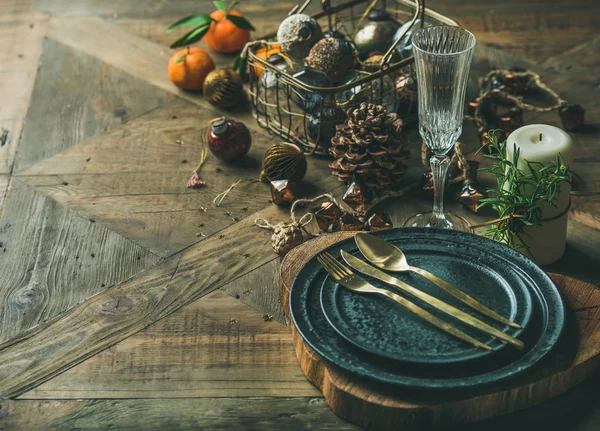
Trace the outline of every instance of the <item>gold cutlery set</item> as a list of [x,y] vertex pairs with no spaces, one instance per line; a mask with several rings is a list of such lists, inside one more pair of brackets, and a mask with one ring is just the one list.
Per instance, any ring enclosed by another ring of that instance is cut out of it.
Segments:
[[[403,293],[418,299],[458,321],[485,334],[489,335],[520,350],[524,348],[523,342],[453,306],[382,271],[403,272],[409,271],[420,275],[433,283],[446,292],[481,314],[497,322],[516,328],[521,328],[518,324],[502,316],[479,302],[459,289],[426,270],[409,265],[403,252],[394,245],[374,235],[359,233],[355,236],[355,241],[361,253],[371,264],[365,262],[342,250],[340,254],[347,265],[354,270],[383,282]],[[455,337],[482,349],[493,350],[490,346],[470,336],[451,324],[429,312],[411,301],[389,290],[376,287],[366,281],[340,262],[329,253],[325,252],[317,257],[318,261],[339,285],[356,292],[386,296],[434,326]]]

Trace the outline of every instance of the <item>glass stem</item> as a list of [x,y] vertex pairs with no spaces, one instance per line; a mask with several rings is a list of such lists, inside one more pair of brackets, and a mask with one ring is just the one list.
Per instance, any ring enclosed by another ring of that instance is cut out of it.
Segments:
[[431,225],[441,225],[445,224],[445,219],[443,207],[444,193],[446,178],[451,159],[445,155],[435,155],[430,158],[433,177],[434,187],[434,202]]

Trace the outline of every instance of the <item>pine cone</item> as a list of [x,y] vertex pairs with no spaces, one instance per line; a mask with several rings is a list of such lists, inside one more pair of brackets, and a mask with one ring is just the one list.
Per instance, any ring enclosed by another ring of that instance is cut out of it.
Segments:
[[329,151],[337,159],[329,165],[332,170],[332,174],[338,176],[339,180],[349,184],[355,177],[369,188],[378,191],[398,189],[402,185],[403,175],[407,169],[404,163],[410,156],[410,152],[406,148],[408,137],[401,131],[403,122],[396,113],[388,113],[384,107],[368,103],[361,103],[360,107],[347,110],[348,119],[345,124],[337,126],[337,133],[332,139],[332,146]]

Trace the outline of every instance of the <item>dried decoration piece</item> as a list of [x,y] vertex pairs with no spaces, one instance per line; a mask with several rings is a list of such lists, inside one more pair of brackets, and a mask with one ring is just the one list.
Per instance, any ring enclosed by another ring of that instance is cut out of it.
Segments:
[[433,193],[434,189],[433,176],[431,169],[429,169],[424,172],[422,180],[422,185],[423,183],[422,189],[427,192],[429,193]]
[[205,99],[213,105],[222,108],[230,108],[243,101],[245,97],[242,80],[239,74],[232,69],[228,68],[222,68],[211,71],[206,77],[203,90]]
[[463,184],[459,198],[459,202],[468,209],[474,213],[478,213],[478,207],[482,198],[487,198],[486,188],[477,181],[477,175],[479,166],[479,162],[475,161],[468,161],[468,175]]
[[[488,130],[501,128],[504,132],[504,136],[496,135],[497,140],[503,141],[513,131],[524,124],[523,117],[523,111],[544,112],[558,111],[563,123],[564,128],[571,131],[583,124],[584,118],[584,110],[578,105],[570,105],[543,82],[538,74],[519,68],[513,68],[506,70],[493,70],[480,80],[480,95],[470,102],[465,118],[474,122],[481,138],[482,146],[488,143]],[[539,106],[525,102],[524,97],[531,89],[535,89],[554,101],[552,105],[546,106]],[[505,108],[505,113],[498,113],[501,107]]]
[[359,231],[364,230],[364,223],[351,214],[345,212],[338,220],[334,225],[333,230],[336,231]]
[[332,147],[328,150],[337,159],[329,165],[333,173],[348,186],[355,178],[362,181],[365,186],[375,191],[390,190],[396,190],[403,184],[403,176],[407,169],[404,162],[408,160],[410,154],[406,146],[408,139],[406,134],[402,132],[402,120],[396,113],[390,113],[382,106],[363,102],[358,109],[350,108],[347,112],[348,119],[345,124],[337,127],[337,133],[332,139]]
[[333,224],[338,220],[341,215],[341,211],[339,207],[335,202],[330,201],[322,203],[319,209],[315,213],[315,218],[318,225],[321,231],[325,231]]
[[296,223],[285,223],[276,226],[273,234],[271,238],[272,246],[273,249],[276,254],[283,256],[289,252],[293,248],[299,245],[303,242],[303,237],[300,225]]
[[271,181],[271,192],[273,203],[280,206],[283,205],[289,205],[293,203],[296,198],[296,183],[286,180],[277,180],[275,181]]
[[360,213],[364,213],[367,205],[370,200],[370,193],[357,181],[353,181],[350,185],[344,194],[342,200],[351,208],[356,212]]
[[199,176],[199,172],[207,157],[208,151],[204,146],[201,151],[201,156],[200,161],[195,170],[193,176],[189,180],[187,184],[187,188],[199,188],[207,183],[205,181],[201,180]]
[[269,148],[265,153],[262,165],[262,170],[260,176],[260,180],[264,182],[286,179],[292,181],[299,181],[304,178],[307,170],[307,162],[306,157],[299,147],[290,143],[276,143]]
[[384,213],[375,213],[366,221],[365,228],[370,231],[377,231],[392,228],[393,226],[392,222],[388,214]]
[[500,116],[499,120],[501,129],[504,130],[505,134],[508,135],[520,127],[524,125],[523,113],[522,109],[517,107],[513,107],[506,113]]
[[487,194],[484,186],[477,182],[473,183],[465,182],[461,190],[459,198],[459,202],[468,209],[474,213],[478,213],[478,207],[481,203],[481,199],[485,198]]
[[187,188],[199,188],[202,186],[206,185],[206,181],[201,180],[197,172],[194,172],[193,176],[189,179],[187,184]]
[[567,105],[563,107],[559,110],[559,114],[561,118],[562,123],[565,129],[569,131],[574,131],[583,125],[585,116],[585,111],[578,103],[573,105]]
[[308,236],[316,236],[303,229],[313,220],[313,213],[305,213],[299,220],[296,219],[295,210],[298,205],[313,203],[325,198],[334,201],[332,194],[323,194],[311,199],[298,199],[292,205],[290,211],[290,222],[281,222],[275,225],[262,218],[255,219],[255,224],[261,228],[273,231],[271,239],[271,244],[274,252],[282,257],[294,247],[302,243],[304,238],[302,232],[304,230]]

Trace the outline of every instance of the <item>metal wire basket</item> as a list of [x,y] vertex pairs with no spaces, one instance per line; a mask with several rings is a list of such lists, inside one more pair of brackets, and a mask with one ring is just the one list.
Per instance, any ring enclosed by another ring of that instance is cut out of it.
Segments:
[[[341,123],[343,114],[349,109],[363,102],[382,104],[391,112],[397,112],[406,121],[417,112],[415,99],[403,100],[396,90],[396,79],[401,72],[405,76],[412,74],[413,55],[399,60],[395,54],[397,45],[415,25],[432,24],[458,25],[453,20],[425,8],[424,0],[385,0],[380,2],[395,19],[406,22],[405,30],[382,57],[378,70],[372,72],[354,71],[350,81],[333,87],[312,86],[296,78],[288,61],[276,64],[259,57],[257,52],[268,47],[266,42],[251,42],[247,54],[250,98],[254,116],[260,126],[290,142],[297,144],[308,154],[326,154],[330,144],[330,140],[336,129],[331,129],[333,123]],[[329,0],[321,0],[322,11],[311,16],[330,29],[341,25],[349,34],[355,32],[368,12],[376,3],[371,0],[352,0],[333,7]],[[300,6],[296,6],[289,14],[302,13],[312,0],[307,0]],[[258,39],[266,41],[276,37],[273,32]]]

